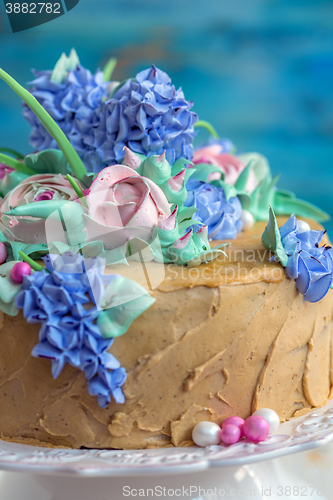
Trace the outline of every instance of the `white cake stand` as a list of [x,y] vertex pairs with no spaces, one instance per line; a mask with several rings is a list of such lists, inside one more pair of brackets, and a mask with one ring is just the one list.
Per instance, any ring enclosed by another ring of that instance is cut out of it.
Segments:
[[108,450],[74,450],[39,448],[0,441],[0,495],[0,500],[120,500],[132,498],[217,500],[226,497],[236,498],[299,499],[303,497],[314,499],[330,500],[329,494],[324,495],[319,483],[311,484],[303,477],[292,474],[293,464],[297,463],[297,456],[288,465],[289,471],[282,467],[278,457],[313,449],[333,441],[333,400],[326,406],[298,419],[282,424],[277,432],[264,442],[258,444],[242,441],[229,447],[223,446],[155,449],[126,451]]

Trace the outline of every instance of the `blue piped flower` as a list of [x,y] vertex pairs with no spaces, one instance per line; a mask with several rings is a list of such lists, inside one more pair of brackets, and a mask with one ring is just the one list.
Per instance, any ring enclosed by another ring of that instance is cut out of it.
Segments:
[[128,146],[133,151],[147,156],[154,155],[160,155],[165,151],[168,162],[172,164],[180,157],[191,159],[193,155],[193,148],[192,144],[195,133],[193,126],[198,119],[196,114],[190,111],[192,103],[185,100],[182,89],[176,90],[168,75],[154,66],[137,74],[135,79],[129,79],[117,90],[110,100],[103,103],[97,113],[98,117],[96,125],[91,131],[91,137],[88,143],[96,148],[101,162],[101,166],[107,166],[116,162],[120,163],[124,157],[124,145]]
[[[288,259],[285,269],[286,273],[291,279],[295,279],[297,288],[304,296],[304,300],[311,302],[316,302],[322,299],[327,293],[332,283],[333,277],[333,251],[331,247],[323,246],[319,245],[326,231],[307,230],[309,231],[299,232],[296,218],[293,214],[289,219],[280,229],[281,241]],[[271,260],[276,260],[275,255]]]
[[[208,235],[209,239],[216,239],[220,240],[236,238],[238,232],[242,230],[243,224],[240,219],[242,212],[242,207],[238,197],[232,197],[227,201],[223,189],[212,184],[203,182],[195,179],[190,178],[186,186],[188,194],[185,206],[195,206],[198,210],[192,217],[208,227]],[[193,230],[197,230],[200,226],[195,226]]]
[[[114,339],[107,339],[103,337],[96,323],[99,312],[96,306],[99,302],[106,287],[117,275],[103,276],[105,264],[104,260],[100,258],[89,258],[84,260],[80,254],[66,253],[52,261],[49,255],[44,258],[47,271],[34,272],[31,276],[25,276],[21,292],[17,295],[15,303],[17,307],[23,309],[24,316],[29,323],[42,323],[39,334],[39,342],[32,351],[32,356],[50,359],[52,363],[52,374],[54,378],[58,377],[66,363],[83,371],[87,379],[89,393],[96,396],[101,407],[107,406],[113,397],[117,403],[124,403],[124,397],[121,388],[126,379],[126,371],[112,354],[108,352],[113,343]],[[94,305],[88,309],[83,306],[89,302],[89,298]]]
[[[52,71],[35,72],[36,79],[31,82],[32,86],[29,90],[55,121],[66,135],[89,170],[92,169],[91,164],[96,164],[96,156],[95,147],[89,144],[90,132],[96,121],[95,110],[100,107],[102,100],[107,97],[109,82],[105,82],[102,71],[97,71],[94,75],[78,63],[75,69],[71,69],[60,84],[51,80]],[[28,121],[32,128],[30,143],[36,151],[40,151],[51,148],[59,149],[56,142],[50,135],[30,108],[24,103],[23,115]]]

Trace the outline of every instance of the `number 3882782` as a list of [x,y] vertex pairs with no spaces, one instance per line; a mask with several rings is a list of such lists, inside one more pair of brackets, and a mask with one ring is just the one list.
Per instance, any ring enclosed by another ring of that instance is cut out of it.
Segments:
[[61,14],[60,7],[60,3],[54,3],[56,4],[48,3],[6,3],[6,12],[9,14],[15,13],[13,14],[35,14],[39,13],[56,14]]

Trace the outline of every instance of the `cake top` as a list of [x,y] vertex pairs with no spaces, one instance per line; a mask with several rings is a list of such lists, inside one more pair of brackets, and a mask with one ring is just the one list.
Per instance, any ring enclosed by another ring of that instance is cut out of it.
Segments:
[[[277,188],[278,176],[272,176],[267,159],[258,153],[241,151],[229,140],[220,138],[212,125],[198,118],[181,89],[176,89],[167,73],[153,66],[122,82],[112,81],[113,60],[94,74],[81,65],[74,49],[68,57],[63,54],[52,70],[36,72],[28,91],[1,69],[0,76],[24,101],[23,114],[32,127],[30,139],[34,152],[26,155],[4,148],[0,151],[0,309],[7,314],[16,316],[21,308],[28,322],[41,323],[40,341],[31,354],[52,360],[52,374],[57,377],[67,362],[85,372],[89,391],[104,408],[113,397],[118,403],[125,400],[121,389],[127,375],[109,351],[115,338],[124,334],[133,320],[153,303],[149,291],[157,287],[166,291],[173,287],[282,280],[287,276],[295,280],[297,288],[310,303],[320,300],[332,286],[333,260],[331,247],[319,245],[325,232],[311,229],[306,221],[296,219],[295,215],[324,222],[329,215],[310,203],[297,199],[293,193]],[[200,128],[206,129],[210,136],[205,144],[194,149],[193,142]],[[262,223],[262,242],[250,232],[254,222]],[[256,274],[248,274],[255,266],[245,259],[250,251],[255,252]],[[279,229],[276,216],[292,216]],[[237,249],[243,252],[243,266],[240,270]],[[182,270],[177,279],[172,278],[177,267]]]

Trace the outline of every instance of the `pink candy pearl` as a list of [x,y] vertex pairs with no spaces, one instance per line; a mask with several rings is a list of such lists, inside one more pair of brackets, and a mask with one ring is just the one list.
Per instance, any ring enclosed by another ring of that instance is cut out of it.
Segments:
[[244,423],[245,421],[241,417],[235,416],[231,416],[233,417],[228,417],[222,424],[222,428],[226,425],[230,424],[236,426],[240,429],[241,433],[241,437],[244,435],[243,430]]
[[0,265],[4,263],[6,261],[7,257],[7,251],[5,246],[1,241],[0,243]]
[[241,431],[239,427],[236,425],[231,424],[227,424],[222,426],[221,433],[221,439],[224,444],[229,444],[227,445],[233,444],[239,441],[241,435]]
[[22,283],[23,281],[24,275],[30,275],[31,273],[31,267],[28,263],[24,262],[17,262],[13,267],[11,271],[10,278],[16,283]]
[[244,424],[243,431],[246,438],[251,441],[256,443],[264,440],[268,437],[269,433],[269,424],[266,419],[258,415],[252,415],[246,419]]

